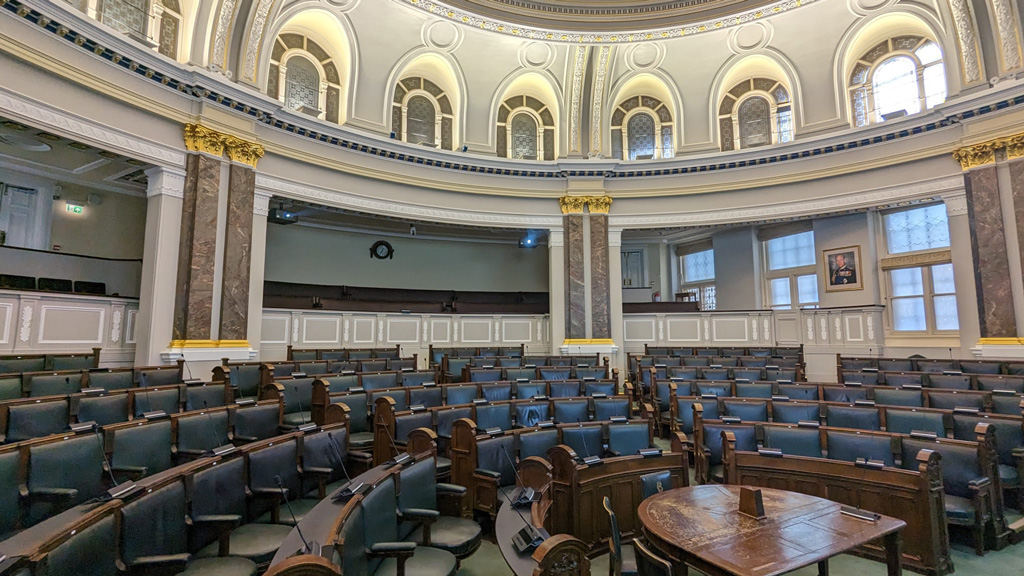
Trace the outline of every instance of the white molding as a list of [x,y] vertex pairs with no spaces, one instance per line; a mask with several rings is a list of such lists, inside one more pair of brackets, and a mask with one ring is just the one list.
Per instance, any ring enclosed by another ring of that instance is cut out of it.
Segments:
[[942,199],[946,205],[947,215],[949,217],[959,216],[968,214],[968,208],[966,196],[966,193],[952,193],[954,194],[944,195]]
[[266,192],[259,189],[254,191],[254,196],[253,211],[254,215],[265,217],[269,215],[269,204],[273,194],[269,192]]
[[182,169],[163,167],[154,167],[145,171],[148,178],[148,185],[146,196],[151,197],[162,195],[166,195],[175,198],[182,199],[184,195],[185,173]]
[[2,333],[2,337],[0,337],[0,344],[10,344],[11,328],[15,321],[15,317],[14,304],[9,302],[0,303],[0,308],[5,308],[7,311],[4,317],[4,323]]
[[[88,308],[69,306],[41,304],[36,342],[39,344],[104,344],[104,333],[106,314],[106,309],[102,308]],[[43,338],[43,334],[45,327],[46,317],[48,310],[62,310],[80,312],[91,312],[100,314],[97,324],[97,333],[95,340],[47,340]]]

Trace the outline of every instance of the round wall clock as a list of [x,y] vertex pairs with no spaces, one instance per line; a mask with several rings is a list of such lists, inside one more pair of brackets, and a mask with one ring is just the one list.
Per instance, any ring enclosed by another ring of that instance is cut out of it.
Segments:
[[371,258],[384,259],[393,259],[394,250],[390,243],[386,241],[378,241],[371,246],[370,251]]

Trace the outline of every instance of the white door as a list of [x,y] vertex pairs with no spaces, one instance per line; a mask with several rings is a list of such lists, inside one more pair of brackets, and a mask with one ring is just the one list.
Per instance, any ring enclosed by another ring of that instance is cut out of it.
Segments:
[[32,231],[36,216],[37,198],[37,190],[28,188],[0,184],[0,190],[2,194],[0,198],[0,237],[3,245],[18,247],[32,247]]

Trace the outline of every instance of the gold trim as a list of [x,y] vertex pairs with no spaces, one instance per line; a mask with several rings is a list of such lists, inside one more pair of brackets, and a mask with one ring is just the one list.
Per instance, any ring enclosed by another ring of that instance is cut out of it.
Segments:
[[233,136],[225,135],[224,140],[225,145],[229,159],[236,162],[248,165],[255,169],[258,162],[264,155],[265,151],[263,146],[255,143],[249,142]]
[[616,343],[611,339],[565,339],[562,346],[569,345],[613,345]]
[[936,264],[950,262],[952,257],[951,250],[946,249],[933,252],[909,255],[905,255],[882,258],[880,261],[880,265],[883,270],[887,270],[895,268]]
[[168,348],[246,348],[251,348],[250,343],[246,340],[173,340],[168,346]]
[[964,171],[981,166],[995,163],[995,150],[999,148],[1000,140],[994,140],[960,148],[953,153],[953,158],[959,162]]
[[1005,140],[1007,155],[1007,159],[1013,159],[1021,157],[1024,157],[1024,132],[1010,137]]
[[186,149],[191,152],[197,152],[210,154],[218,157],[223,156],[224,150],[224,135],[218,132],[205,127],[199,124],[186,124],[184,128],[184,138]]
[[602,196],[598,197],[589,197],[587,200],[589,209],[591,213],[608,214],[613,200],[611,196]]
[[979,341],[979,345],[993,345],[997,346],[1020,345],[1024,344],[1024,339],[1008,337],[1009,338],[981,338]]
[[586,204],[588,198],[584,196],[564,196],[559,199],[560,208],[563,214],[578,213],[583,213],[585,204]]

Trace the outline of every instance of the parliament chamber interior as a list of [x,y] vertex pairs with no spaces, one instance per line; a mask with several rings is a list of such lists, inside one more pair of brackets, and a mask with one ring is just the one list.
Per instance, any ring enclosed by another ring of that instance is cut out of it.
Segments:
[[0,575],[7,576],[584,576],[967,575],[1024,575],[1024,3],[1003,0],[0,0]]

